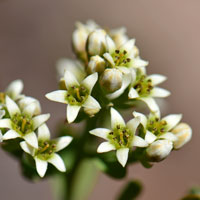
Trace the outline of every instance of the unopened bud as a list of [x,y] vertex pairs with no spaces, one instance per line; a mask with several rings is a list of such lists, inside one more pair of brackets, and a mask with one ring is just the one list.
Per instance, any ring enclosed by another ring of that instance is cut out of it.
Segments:
[[190,126],[188,124],[184,123],[181,123],[177,125],[172,131],[175,135],[177,138],[177,139],[173,144],[175,149],[179,149],[180,148],[185,144],[190,141],[190,140],[192,136],[192,130]]
[[147,156],[149,157],[150,161],[154,162],[158,162],[166,158],[170,153],[173,147],[173,145],[171,141],[167,140],[158,140],[154,142],[146,149]]
[[117,69],[106,69],[102,75],[100,82],[101,86],[108,92],[114,92],[119,89],[121,88],[122,84],[123,77],[122,72]]
[[99,56],[98,55],[96,56],[92,56],[90,59],[89,64],[88,62],[88,67],[87,69],[89,74],[91,74],[97,72],[102,73],[104,71],[105,67],[105,60]]
[[107,35],[105,31],[106,30],[101,29],[97,29],[99,30],[96,30],[90,33],[87,40],[87,51],[89,56],[99,55],[103,55],[104,52],[105,54],[106,48],[106,35]]

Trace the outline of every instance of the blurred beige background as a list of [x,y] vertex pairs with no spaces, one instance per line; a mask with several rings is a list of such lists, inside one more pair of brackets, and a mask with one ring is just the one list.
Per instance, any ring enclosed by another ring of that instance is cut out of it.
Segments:
[[[102,25],[109,27],[127,26],[128,35],[137,38],[136,43],[140,49],[142,58],[150,61],[148,73],[160,73],[168,76],[168,81],[163,85],[172,92],[172,96],[168,98],[169,106],[168,113],[184,113],[183,120],[189,123],[193,128],[194,135],[192,141],[181,150],[173,153],[164,161],[155,165],[152,169],[146,170],[140,164],[129,168],[129,178],[137,178],[142,180],[144,184],[144,192],[138,200],[177,200],[193,185],[200,184],[200,146],[199,120],[200,86],[200,81],[199,77],[200,71],[200,0],[194,0],[100,0],[31,0],[0,0],[0,89],[3,90],[10,81],[17,78],[23,79],[25,84],[25,93],[40,99],[43,107],[43,112],[50,112],[52,116],[49,124],[53,130],[57,120],[64,117],[65,111],[64,106],[50,102],[44,98],[44,94],[57,88],[54,64],[61,57],[72,57],[71,46],[71,36],[75,21],[80,20],[84,22],[88,19],[93,19]],[[20,176],[18,164],[0,149],[0,195],[2,200],[38,199],[53,200],[47,180],[37,184],[28,183]],[[113,200],[123,182],[112,180],[102,174],[89,200]]]

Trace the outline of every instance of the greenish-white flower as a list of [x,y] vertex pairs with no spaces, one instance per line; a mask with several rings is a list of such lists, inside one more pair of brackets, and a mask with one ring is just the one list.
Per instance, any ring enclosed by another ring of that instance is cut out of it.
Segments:
[[114,68],[118,68],[120,70],[125,74],[130,73],[130,69],[135,68],[140,68],[142,69],[148,65],[148,62],[140,59],[140,58],[135,56],[137,52],[135,48],[135,40],[133,39],[129,40],[122,45],[118,48],[116,46],[113,40],[106,36],[106,41],[108,52],[104,53],[103,55],[104,57],[107,61],[110,67]]
[[7,94],[11,99],[16,100],[20,99],[22,97],[21,93],[23,89],[24,85],[23,87],[23,82],[20,80],[14,80],[16,81],[12,81],[6,89],[5,92],[0,92],[0,105],[3,104],[5,104],[5,98]]
[[111,129],[101,128],[97,128],[93,130],[90,131],[90,134],[100,137],[108,141],[101,143],[97,150],[98,153],[102,153],[114,150],[116,150],[116,155],[118,160],[123,167],[126,165],[128,158],[129,150],[134,146],[140,147],[144,147],[148,146],[148,143],[143,139],[135,134],[138,126],[140,123],[140,118],[138,117],[132,119],[126,123],[118,111],[113,108],[111,108]]
[[33,156],[34,159],[36,164],[36,169],[40,177],[44,177],[45,174],[47,170],[48,164],[49,163],[50,163],[56,167],[59,171],[63,172],[67,171],[64,163],[62,159],[57,153],[59,151],[63,149],[71,143],[73,137],[67,136],[60,137],[56,139],[50,139],[50,132],[46,124],[44,124],[38,128],[38,148],[35,148],[31,146],[25,141],[21,142],[20,145],[23,150],[27,153]]
[[18,138],[23,138],[27,143],[36,148],[38,147],[38,142],[37,137],[35,133],[36,129],[39,127],[49,119],[50,115],[51,114],[45,114],[34,116],[35,110],[37,106],[33,103],[32,103],[27,106],[22,110],[19,107],[10,97],[6,96],[5,104],[9,114],[10,118],[8,118],[0,119],[0,128],[5,128],[9,130],[3,135],[3,140],[6,140]]
[[177,138],[172,132],[173,128],[179,123],[182,117],[182,115],[180,114],[171,114],[164,117],[162,119],[156,115],[150,114],[147,118],[144,114],[137,112],[134,111],[133,113],[134,117],[140,117],[141,121],[141,123],[143,126],[145,134],[145,141],[149,144],[153,143],[155,140],[162,139],[168,140],[172,142],[175,142]]
[[192,136],[192,130],[190,126],[188,124],[184,123],[182,123],[178,124],[171,132],[178,138],[174,141],[173,145],[175,150],[176,149],[179,149],[184,145],[191,140]]
[[137,70],[137,73],[134,73],[133,69],[131,74],[132,76],[132,82],[130,86],[129,94],[128,95],[129,99],[133,99],[140,100],[147,104],[147,105],[151,111],[152,112],[156,113],[159,117],[160,113],[159,108],[154,98],[162,98],[166,97],[170,95],[170,93],[169,91],[159,87],[156,86],[166,80],[166,77],[162,75],[156,74],[150,75],[148,76],[140,71],[141,70]]
[[67,110],[66,114],[68,122],[71,123],[75,120],[81,108],[82,107],[83,107],[85,112],[91,116],[95,115],[100,109],[101,108],[99,104],[91,95],[92,90],[98,78],[98,74],[96,73],[92,74],[88,76],[81,82],[78,81],[74,74],[69,71],[65,71],[64,78],[65,83],[66,87],[66,90],[59,90],[46,94],[46,97],[51,100],[54,101],[62,103],[67,104]]
[[163,140],[157,140],[155,141],[151,144],[150,145],[146,150],[147,156],[149,157],[150,161],[154,162],[158,162],[163,160],[164,159],[169,155],[173,148],[173,143],[170,141],[166,139],[161,139]]
[[96,72],[101,73],[104,71],[106,64],[105,60],[101,57],[98,55],[94,56],[91,57],[87,66],[87,71],[90,75],[91,74]]

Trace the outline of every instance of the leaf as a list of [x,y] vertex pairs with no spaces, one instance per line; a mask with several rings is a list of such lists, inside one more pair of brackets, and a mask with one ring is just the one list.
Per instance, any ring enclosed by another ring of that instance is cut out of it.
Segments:
[[136,199],[141,192],[142,190],[142,185],[137,181],[130,181],[124,188],[121,193],[117,199],[118,200],[132,200]]

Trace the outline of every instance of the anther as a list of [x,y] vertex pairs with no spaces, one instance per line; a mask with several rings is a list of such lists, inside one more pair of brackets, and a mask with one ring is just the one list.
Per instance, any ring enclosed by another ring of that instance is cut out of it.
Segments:
[[115,50],[115,53],[119,54],[121,52],[119,50]]

